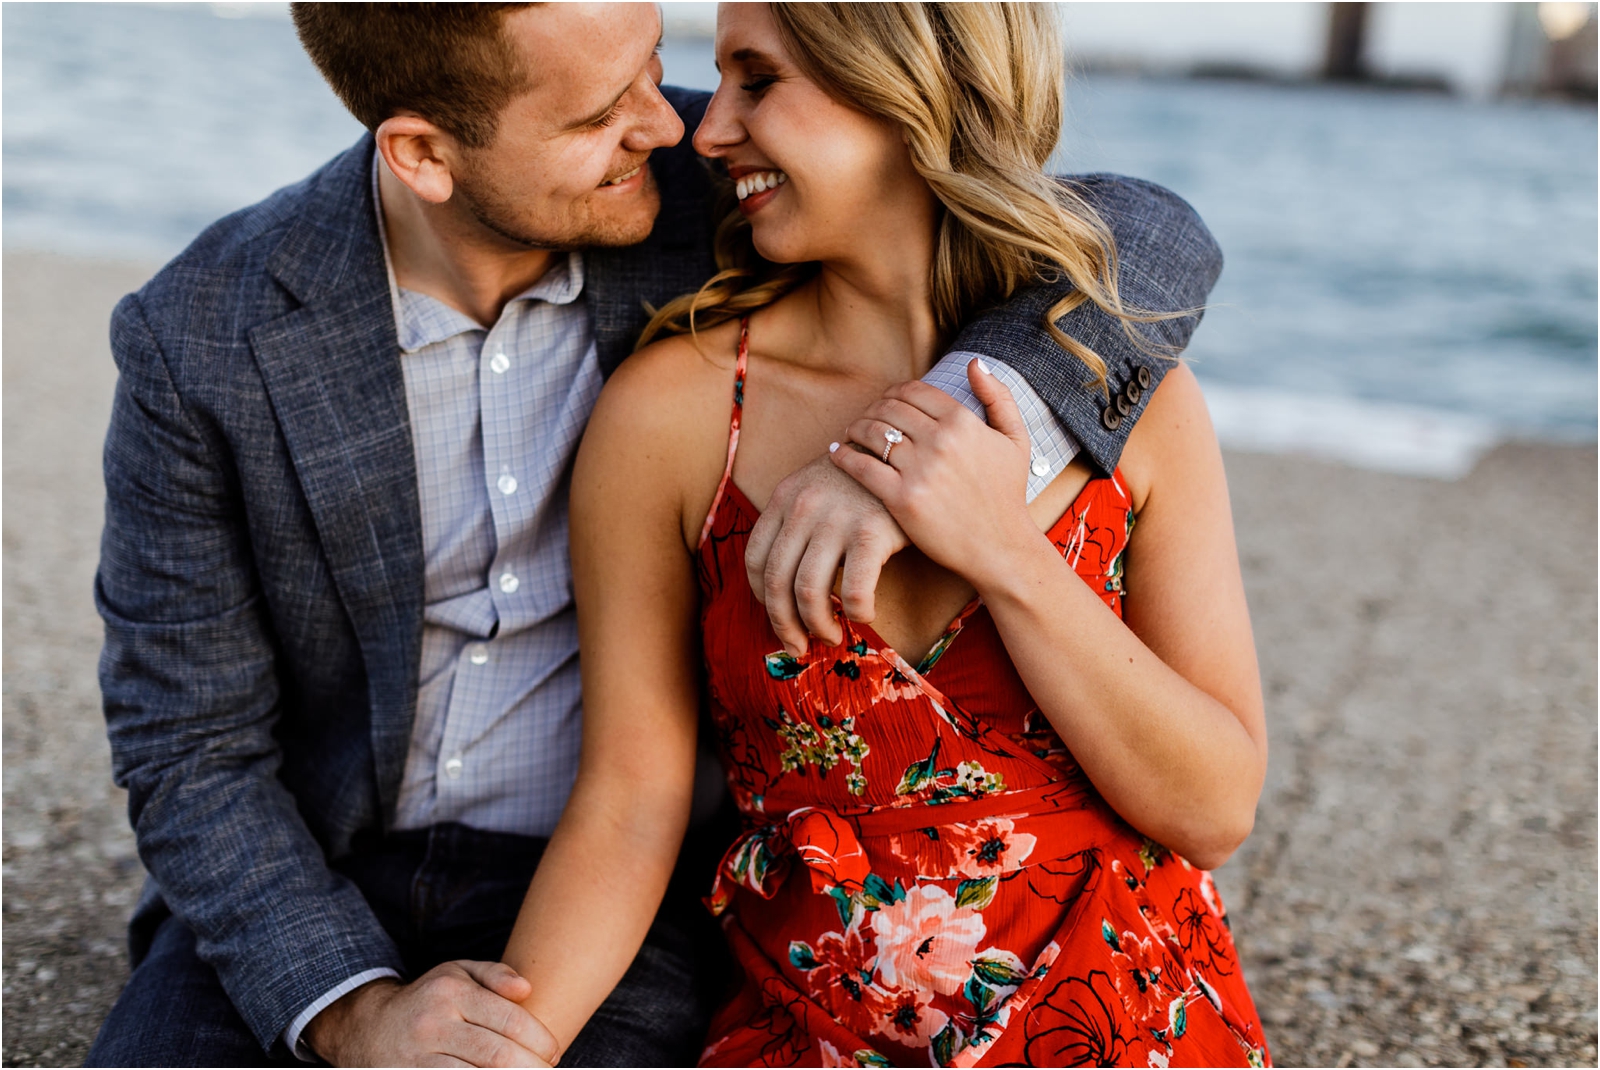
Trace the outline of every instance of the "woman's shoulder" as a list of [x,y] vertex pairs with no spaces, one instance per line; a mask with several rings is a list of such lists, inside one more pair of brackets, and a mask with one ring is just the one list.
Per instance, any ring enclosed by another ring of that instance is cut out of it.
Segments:
[[595,412],[595,419],[624,418],[643,421],[650,426],[694,421],[700,410],[721,395],[731,401],[739,332],[737,320],[691,334],[677,335],[655,341],[626,358],[606,382]]
[[1153,488],[1185,483],[1214,468],[1220,474],[1220,452],[1201,387],[1188,364],[1179,362],[1161,379],[1129,437],[1118,467],[1126,482],[1136,511],[1141,511]]
[[675,336],[652,343],[625,359],[604,385],[589,422],[573,489],[581,494],[592,476],[603,472],[605,485],[641,505],[640,496],[673,501],[679,511],[703,513],[722,473],[732,412],[739,327],[737,321],[697,332],[696,336]]
[[615,429],[637,439],[703,434],[708,419],[717,411],[731,406],[738,335],[737,322],[699,331],[696,336],[675,336],[656,341],[627,357],[605,383],[590,421],[590,437]]

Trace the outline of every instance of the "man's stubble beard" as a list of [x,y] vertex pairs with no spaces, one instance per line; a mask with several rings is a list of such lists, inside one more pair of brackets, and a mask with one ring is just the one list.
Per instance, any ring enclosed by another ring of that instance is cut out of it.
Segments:
[[624,247],[638,244],[648,237],[660,208],[660,195],[652,169],[645,163],[645,183],[638,195],[640,208],[648,210],[639,217],[594,219],[570,221],[558,229],[542,230],[515,209],[513,198],[503,193],[494,183],[477,181],[475,175],[464,176],[456,182],[455,195],[460,198],[462,205],[478,224],[504,241],[528,250],[570,251],[596,247]]

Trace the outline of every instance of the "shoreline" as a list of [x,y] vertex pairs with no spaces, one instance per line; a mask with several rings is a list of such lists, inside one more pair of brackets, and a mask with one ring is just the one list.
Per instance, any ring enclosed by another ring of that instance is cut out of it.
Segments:
[[[1191,363],[1205,395],[1216,435],[1225,452],[1273,455],[1339,464],[1365,470],[1446,480],[1463,479],[1487,453],[1500,446],[1592,446],[1599,438],[1596,429],[1564,424],[1542,427],[1497,422],[1476,413],[1418,403],[1416,398],[1401,400],[1326,393],[1308,393],[1274,385],[1252,385],[1211,377],[1203,359]],[[143,258],[23,248],[4,251],[6,261],[92,266],[142,280],[158,270],[159,264]]]
[[[1462,479],[1447,481],[1356,469],[1298,456],[1225,451],[1240,551],[1262,667],[1272,753],[1254,835],[1217,876],[1278,1065],[1593,1065],[1595,1058],[1596,446],[1508,442],[1492,447]],[[95,676],[101,629],[90,599],[102,503],[98,456],[114,377],[105,336],[110,307],[151,269],[108,261],[9,251],[3,255],[5,368],[4,685],[4,1063],[77,1066],[126,976],[123,926],[142,879],[120,791],[112,786]]]

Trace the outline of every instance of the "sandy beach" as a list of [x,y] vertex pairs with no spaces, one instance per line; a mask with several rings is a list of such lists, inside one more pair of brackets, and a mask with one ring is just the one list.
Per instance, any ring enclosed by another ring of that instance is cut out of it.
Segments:
[[[1217,874],[1278,1065],[1594,1065],[1596,1057],[1596,449],[1511,443],[1496,449],[1456,483],[1383,475],[1291,457],[1230,453],[1227,460],[1240,548],[1260,652],[1271,736],[1271,769],[1251,841]],[[4,257],[3,1052],[6,1065],[78,1065],[127,974],[122,929],[143,877],[119,792],[111,783],[95,673],[101,634],[91,595],[103,503],[99,456],[114,378],[105,329],[114,302],[145,279],[149,267],[8,252]]]

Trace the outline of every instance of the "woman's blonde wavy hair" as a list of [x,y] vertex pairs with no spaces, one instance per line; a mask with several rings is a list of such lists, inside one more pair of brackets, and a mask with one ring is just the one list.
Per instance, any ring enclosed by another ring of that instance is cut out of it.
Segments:
[[[1045,173],[1044,167],[1056,145],[1063,116],[1064,54],[1050,5],[1023,3],[931,3],[773,3],[768,5],[789,54],[806,75],[833,98],[902,129],[915,166],[943,206],[932,270],[932,294],[937,326],[947,340],[975,311],[1002,302],[1020,288],[1065,275],[1074,288],[1045,313],[1045,325],[1056,341],[1086,365],[1102,392],[1107,388],[1105,362],[1088,347],[1065,334],[1055,322],[1087,300],[1119,318],[1139,348],[1152,348],[1133,324],[1167,317],[1124,308],[1117,290],[1116,250],[1109,230],[1083,198]],[[749,224],[733,203],[731,185],[722,192],[728,208],[713,241],[719,272],[696,293],[680,296],[653,313],[638,345],[664,334],[692,333],[769,305],[814,275],[816,264],[774,264],[755,252]]]

